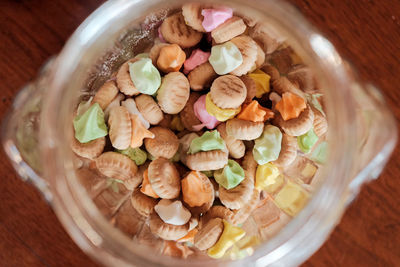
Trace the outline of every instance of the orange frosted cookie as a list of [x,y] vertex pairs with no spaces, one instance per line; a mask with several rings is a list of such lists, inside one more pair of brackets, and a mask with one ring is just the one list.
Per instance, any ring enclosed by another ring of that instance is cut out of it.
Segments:
[[243,106],[241,111],[237,116],[238,119],[246,120],[254,122],[264,122],[274,117],[274,113],[269,109],[261,106],[256,100],[253,100],[250,104],[246,105],[246,104]]
[[300,113],[304,110],[306,109],[306,104],[303,98],[300,97],[295,94],[288,92],[284,93],[283,92],[282,98],[276,105],[275,107],[280,113],[282,117],[285,121],[299,117]]

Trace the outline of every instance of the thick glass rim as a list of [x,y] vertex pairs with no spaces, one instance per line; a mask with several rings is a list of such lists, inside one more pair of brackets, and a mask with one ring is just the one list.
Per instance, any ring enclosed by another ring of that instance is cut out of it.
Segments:
[[[105,46],[106,38],[115,37],[131,20],[128,15],[134,10],[138,14],[147,14],[155,4],[160,5],[162,1],[137,0],[131,1],[118,0],[107,2],[94,12],[77,30],[71,37],[58,57],[50,75],[49,91],[46,97],[41,128],[41,136],[46,140],[42,143],[43,157],[55,159],[55,164],[49,164],[44,175],[49,178],[50,184],[54,191],[54,208],[59,218],[74,239],[81,247],[103,263],[108,264],[105,258],[105,253],[133,264],[162,264],[166,263],[181,266],[186,263],[181,260],[163,256],[153,257],[150,251],[146,248],[136,245],[116,229],[102,216],[84,190],[73,177],[71,157],[65,156],[66,150],[60,140],[68,140],[64,124],[66,114],[72,114],[72,108],[61,105],[62,101],[72,100],[71,88],[83,83],[82,71],[96,58]],[[329,139],[341,140],[343,145],[341,150],[331,148],[328,162],[334,162],[336,168],[325,167],[322,174],[326,179],[323,186],[317,190],[304,210],[297,216],[276,236],[258,248],[253,255],[241,261],[225,262],[236,265],[252,262],[259,266],[276,262],[302,244],[313,249],[306,256],[318,248],[336,223],[344,209],[352,156],[355,150],[354,130],[335,127],[347,123],[351,125],[354,121],[354,115],[351,109],[351,96],[347,97],[349,86],[353,81],[349,79],[341,58],[330,43],[312,27],[305,20],[293,6],[281,1],[272,1],[249,0],[245,2],[237,0],[217,2],[254,9],[259,15],[265,10],[269,10],[268,17],[277,23],[277,27],[291,33],[292,38],[297,41],[296,50],[302,53],[319,73],[328,98],[335,102],[335,106],[327,104],[330,127]],[[197,262],[191,261],[192,266],[220,263],[213,260],[202,260]],[[105,249],[102,253],[95,253],[89,249],[88,245]],[[176,0],[167,2],[169,7],[184,2]],[[304,260],[304,255],[298,255],[298,260]],[[316,241],[316,235],[324,237]],[[106,31],[108,36],[103,35]],[[283,19],[282,14],[286,15]]]

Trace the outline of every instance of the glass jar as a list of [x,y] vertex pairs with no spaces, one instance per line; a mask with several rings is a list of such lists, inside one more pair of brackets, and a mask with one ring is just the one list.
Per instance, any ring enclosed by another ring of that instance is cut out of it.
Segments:
[[[145,48],[152,41],[147,35],[166,14],[166,10],[183,4],[185,1],[138,0],[132,1],[117,0],[107,2],[86,19],[71,37],[59,55],[51,59],[42,69],[37,80],[23,88],[17,96],[7,119],[3,122],[2,139],[4,148],[21,178],[34,184],[51,204],[64,227],[79,246],[88,254],[104,265],[136,266],[185,266],[186,261],[160,255],[156,257],[151,249],[132,242],[104,218],[77,179],[74,170],[74,161],[68,142],[73,134],[69,129],[72,119],[73,109],[79,97],[96,88],[114,71],[113,67]],[[305,62],[314,70],[319,79],[324,95],[329,124],[329,157],[325,166],[319,174],[321,184],[315,191],[308,205],[276,236],[256,249],[253,255],[238,261],[192,260],[189,265],[196,266],[267,266],[291,266],[300,264],[319,248],[339,221],[347,205],[357,194],[361,184],[378,177],[396,143],[397,133],[394,119],[378,90],[370,84],[361,83],[347,63],[338,54],[332,44],[319,33],[291,6],[281,1],[242,0],[211,1],[231,6],[248,17],[266,20],[273,28],[288,37],[288,41]],[[156,11],[153,16],[144,16]]]

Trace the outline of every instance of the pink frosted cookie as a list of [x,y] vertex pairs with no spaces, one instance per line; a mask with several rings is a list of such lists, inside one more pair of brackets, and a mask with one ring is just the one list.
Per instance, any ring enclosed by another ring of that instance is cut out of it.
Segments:
[[214,129],[220,122],[213,116],[208,113],[206,109],[206,103],[205,105],[206,99],[206,95],[202,95],[194,104],[194,112],[196,116],[202,123],[203,124],[196,125],[192,127],[197,131],[201,130],[204,126],[205,127],[209,129]]
[[225,8],[209,9],[203,9],[201,13],[203,15],[204,19],[202,23],[202,25],[206,31],[206,32],[210,32],[226,21],[227,19],[231,18],[233,14],[233,10],[230,8],[223,7]]
[[208,57],[209,58],[211,53],[209,52],[204,52],[200,49],[197,49],[193,51],[190,56],[184,63],[184,73],[187,74],[192,70],[198,66],[208,61]]

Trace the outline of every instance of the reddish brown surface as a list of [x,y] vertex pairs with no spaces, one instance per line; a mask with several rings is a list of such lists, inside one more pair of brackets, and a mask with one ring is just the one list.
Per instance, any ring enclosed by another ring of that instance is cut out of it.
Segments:
[[[383,90],[391,107],[400,121],[400,94],[398,73],[400,69],[400,2],[392,0],[379,1],[370,0],[344,1],[293,0],[306,17],[318,27],[336,46],[342,55],[354,64],[363,79],[371,81]],[[80,0],[56,1],[46,0],[24,1],[0,0],[0,85],[1,95],[0,118],[4,114],[18,90],[28,81],[34,79],[37,70],[49,56],[58,52],[68,37],[81,22],[98,6],[104,1],[97,0]],[[396,149],[393,156],[384,172],[378,180],[364,186],[359,196],[349,208],[341,221],[323,247],[306,262],[305,266],[400,266],[400,185],[399,181],[400,169],[400,149]],[[20,181],[1,152],[0,169],[1,180],[0,188],[0,266],[92,266],[96,265],[75,245],[63,229],[51,209],[34,188]]]

